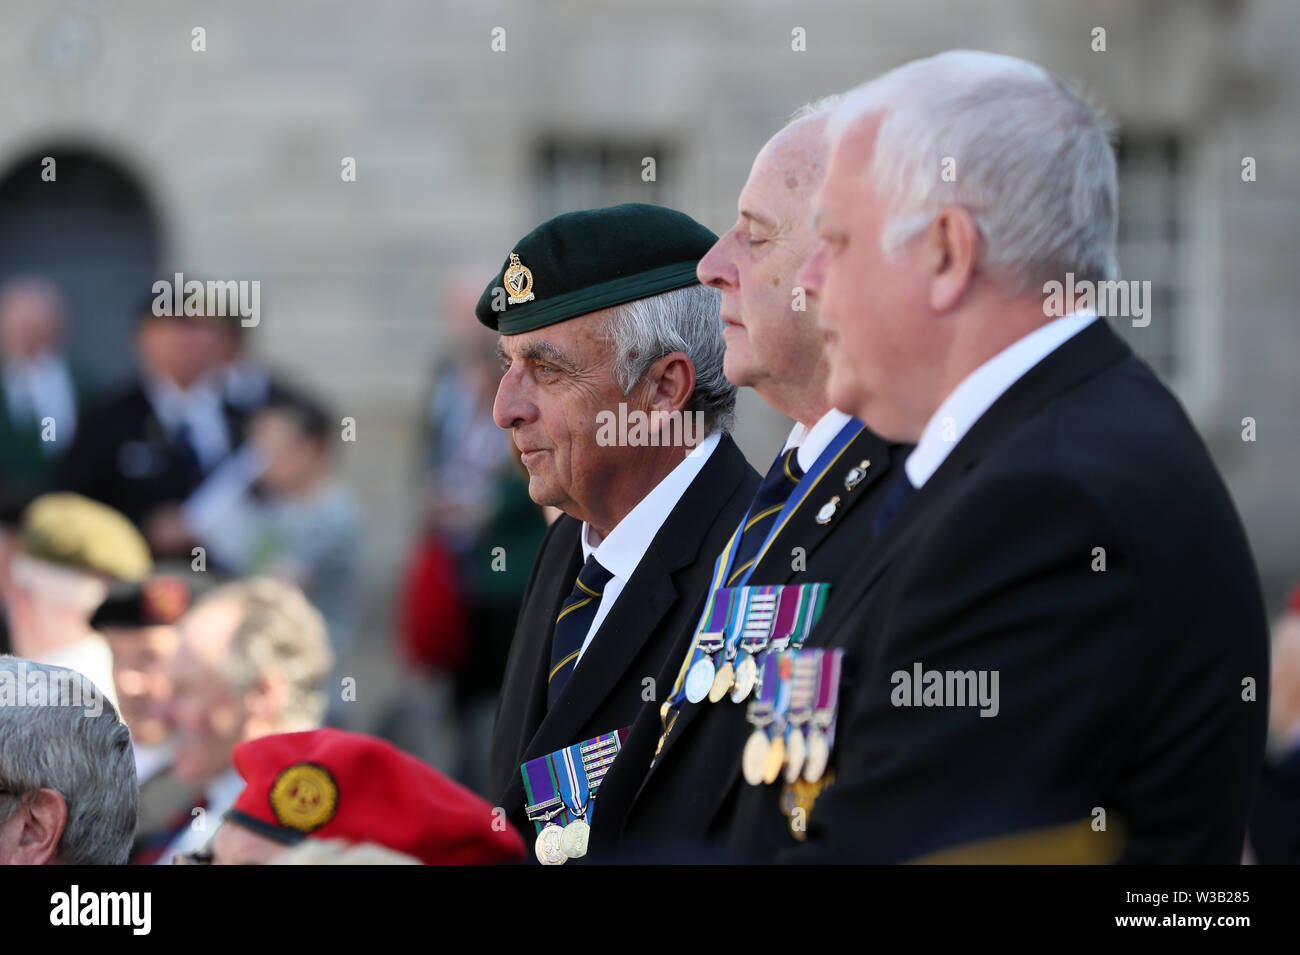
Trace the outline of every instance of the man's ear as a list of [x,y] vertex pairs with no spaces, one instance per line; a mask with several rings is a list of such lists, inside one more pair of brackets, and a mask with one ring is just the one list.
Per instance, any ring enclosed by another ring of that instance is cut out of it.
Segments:
[[695,388],[695,370],[692,362],[684,352],[674,351],[655,361],[646,372],[644,380],[649,390],[648,399],[648,411],[665,415],[674,412],[681,412],[688,404]]
[[59,847],[67,820],[67,803],[59,791],[46,787],[26,796],[9,821],[10,825],[19,826],[20,830],[11,848],[10,864],[35,865],[50,865],[57,861]]
[[930,282],[929,304],[936,313],[947,313],[956,307],[973,281],[981,250],[982,241],[977,224],[968,210],[957,206],[949,206],[941,209],[932,221],[924,237],[926,260]]

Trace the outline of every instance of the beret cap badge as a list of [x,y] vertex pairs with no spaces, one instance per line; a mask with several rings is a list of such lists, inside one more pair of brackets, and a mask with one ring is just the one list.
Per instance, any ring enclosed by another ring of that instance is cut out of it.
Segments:
[[338,787],[331,773],[323,767],[313,763],[299,763],[288,767],[279,775],[271,789],[269,797],[273,813],[281,825],[307,833],[323,826],[333,818],[337,809]]
[[535,298],[532,291],[533,283],[532,271],[522,264],[517,253],[510,252],[510,264],[506,269],[503,276],[504,285],[508,293],[508,304],[522,304]]

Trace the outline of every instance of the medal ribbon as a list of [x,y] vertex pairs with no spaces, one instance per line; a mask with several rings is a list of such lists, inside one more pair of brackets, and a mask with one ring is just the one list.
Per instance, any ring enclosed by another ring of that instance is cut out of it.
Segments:
[[[544,803],[548,804],[559,796],[559,791],[553,759],[554,753],[527,761],[521,768],[528,806],[538,806]],[[536,831],[540,833],[549,820],[541,816],[550,816],[550,810],[556,807],[548,805],[544,812],[540,810],[536,814],[529,812],[529,819],[534,822]]]
[[740,644],[746,651],[755,652],[766,645],[773,629],[773,622],[783,587],[776,584],[746,587],[750,594],[742,629]]
[[588,777],[583,765],[580,743],[559,751],[564,772],[557,775],[562,797],[570,820],[585,819],[587,813],[590,794]]
[[[521,768],[528,807],[540,807],[528,813],[538,833],[549,821],[563,826],[579,816],[574,814],[586,803],[586,820],[589,825],[594,808],[594,798],[600,784],[630,731],[630,726],[601,735],[523,763]],[[556,808],[561,810],[551,817]]]
[[[840,457],[849,443],[865,428],[864,423],[852,417],[840,430],[818,457],[813,466],[802,478],[790,495],[769,532],[755,559],[738,583],[744,585],[753,571],[761,562],[772,542],[824,476]],[[711,619],[715,594],[725,581],[739,545],[740,532],[750,518],[748,511],[716,561],[709,596],[697,627],[691,646],[683,660],[669,699],[670,709],[675,710],[685,698],[685,682],[687,673],[699,657],[698,645],[700,634],[704,631],[704,622]]]

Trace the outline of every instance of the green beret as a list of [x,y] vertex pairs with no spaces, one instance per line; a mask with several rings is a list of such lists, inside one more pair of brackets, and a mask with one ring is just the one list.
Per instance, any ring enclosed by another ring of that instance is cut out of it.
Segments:
[[20,541],[23,551],[32,557],[75,569],[97,573],[120,579],[137,580],[146,577],[152,569],[152,560],[146,540],[124,515],[105,505],[73,493],[50,493],[36,498],[24,511],[21,522]]
[[523,333],[620,304],[695,284],[697,263],[718,239],[714,233],[683,213],[650,204],[628,203],[615,206],[563,214],[540,225],[517,243],[479,299],[475,311],[480,323],[505,335]]

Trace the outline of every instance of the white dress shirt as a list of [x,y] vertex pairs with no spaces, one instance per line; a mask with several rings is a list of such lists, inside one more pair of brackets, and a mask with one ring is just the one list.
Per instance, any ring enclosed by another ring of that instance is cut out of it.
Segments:
[[1095,320],[1097,316],[1094,311],[1082,310],[1053,320],[1015,342],[973,371],[956,386],[928,421],[915,448],[905,461],[905,472],[913,488],[920,489],[939,468],[955,446],[994,403],[1032,368]]
[[595,546],[590,542],[594,532],[585,521],[580,536],[584,562],[594,553],[599,563],[613,575],[602,592],[602,598],[575,663],[576,667],[654,538],[682,496],[715,451],[720,441],[721,433],[715,432],[700,443]]
[[210,782],[203,792],[207,802],[204,808],[204,826],[200,830],[194,827],[194,818],[174,839],[156,861],[155,865],[170,865],[177,852],[186,854],[200,850],[207,844],[220,826],[225,813],[231,809],[244,787],[244,781],[237,771],[230,768]]
[[144,387],[150,402],[168,435],[172,438],[181,427],[187,428],[190,442],[205,474],[224,458],[231,448],[229,432],[219,391],[208,382],[197,382],[187,389],[183,389],[164,377],[147,377]]
[[142,785],[163,770],[170,766],[172,759],[172,751],[169,743],[141,744],[133,742],[133,746],[138,783]]
[[811,470],[817,459],[834,438],[851,419],[852,416],[833,408],[825,414],[809,429],[801,423],[796,422],[781,450],[782,454],[793,446],[799,448],[796,452],[796,459],[804,474]]

